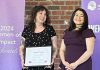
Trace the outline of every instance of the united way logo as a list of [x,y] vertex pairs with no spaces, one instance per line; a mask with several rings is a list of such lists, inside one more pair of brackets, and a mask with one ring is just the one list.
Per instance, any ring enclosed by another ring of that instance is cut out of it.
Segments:
[[88,4],[88,9],[92,11],[96,9],[96,2],[94,1],[90,1]]

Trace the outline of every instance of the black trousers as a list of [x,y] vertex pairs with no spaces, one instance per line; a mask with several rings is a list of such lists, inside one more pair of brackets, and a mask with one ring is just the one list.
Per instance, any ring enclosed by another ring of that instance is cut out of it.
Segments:
[[54,70],[54,66],[53,64],[51,68],[39,67],[30,67],[27,69],[21,69],[24,70]]

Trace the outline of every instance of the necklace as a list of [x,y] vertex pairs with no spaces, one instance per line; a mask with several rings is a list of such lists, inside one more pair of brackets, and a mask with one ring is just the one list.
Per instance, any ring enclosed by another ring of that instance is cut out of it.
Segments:
[[76,30],[80,30],[78,29],[82,28],[82,25],[77,25],[75,29]]

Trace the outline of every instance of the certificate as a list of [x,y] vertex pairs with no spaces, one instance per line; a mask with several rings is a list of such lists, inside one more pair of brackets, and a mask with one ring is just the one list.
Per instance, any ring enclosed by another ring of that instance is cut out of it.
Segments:
[[44,47],[30,47],[26,48],[25,55],[25,66],[41,66],[50,65],[51,63],[51,46],[46,46]]

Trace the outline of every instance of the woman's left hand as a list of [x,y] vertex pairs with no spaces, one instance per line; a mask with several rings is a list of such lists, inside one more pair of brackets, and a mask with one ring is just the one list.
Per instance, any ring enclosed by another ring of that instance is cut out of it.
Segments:
[[52,60],[51,65],[48,65],[44,67],[46,68],[51,68],[54,63]]
[[45,68],[51,68],[51,65],[47,65],[49,66],[45,66]]
[[70,68],[72,68],[74,70],[76,67],[77,69],[78,64],[77,64],[74,62],[70,64]]
[[52,59],[51,65],[55,64],[54,63],[54,59]]

